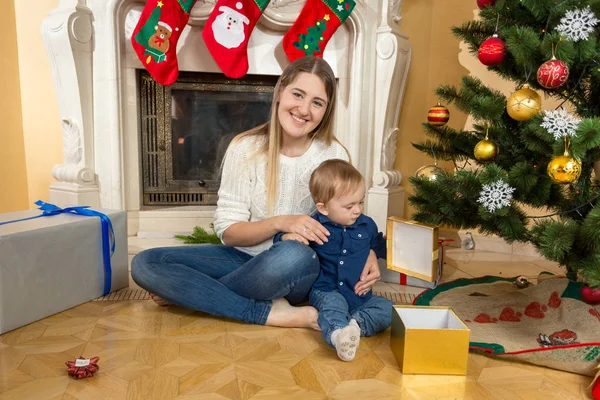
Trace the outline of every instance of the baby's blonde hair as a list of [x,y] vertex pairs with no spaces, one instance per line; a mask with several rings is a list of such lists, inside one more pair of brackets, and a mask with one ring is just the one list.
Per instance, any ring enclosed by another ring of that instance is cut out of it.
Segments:
[[360,172],[348,162],[340,159],[325,160],[312,174],[309,183],[309,189],[315,203],[320,203],[327,204],[334,196],[346,195],[355,192],[362,185],[364,185],[364,180]]

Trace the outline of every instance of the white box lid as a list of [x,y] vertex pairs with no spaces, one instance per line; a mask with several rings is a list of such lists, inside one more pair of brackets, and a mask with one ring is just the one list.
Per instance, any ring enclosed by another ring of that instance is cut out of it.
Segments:
[[387,265],[388,269],[392,270],[430,282],[434,282],[438,277],[438,261],[439,257],[438,240],[438,228],[436,227],[396,217],[389,217],[387,221]]

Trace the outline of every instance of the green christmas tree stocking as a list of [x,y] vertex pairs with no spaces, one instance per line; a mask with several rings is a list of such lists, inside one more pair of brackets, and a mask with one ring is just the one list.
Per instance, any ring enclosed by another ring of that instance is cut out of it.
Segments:
[[132,45],[143,65],[157,82],[163,85],[172,85],[178,77],[178,63],[176,57],[176,48],[179,37],[189,18],[190,11],[196,0],[148,0],[137,25],[132,34]]
[[355,0],[308,0],[291,29],[287,32],[283,39],[283,47],[290,61],[306,56],[313,55],[319,57],[323,57],[323,52],[328,42],[337,29],[340,27],[352,11],[355,5]]

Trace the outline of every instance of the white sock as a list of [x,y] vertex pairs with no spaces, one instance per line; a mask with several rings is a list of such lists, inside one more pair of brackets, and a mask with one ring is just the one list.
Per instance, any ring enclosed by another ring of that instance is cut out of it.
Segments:
[[338,329],[332,333],[331,339],[332,343],[336,349],[339,358],[344,361],[352,361],[356,355],[360,341],[360,329],[355,321],[351,320],[350,324],[342,329]]

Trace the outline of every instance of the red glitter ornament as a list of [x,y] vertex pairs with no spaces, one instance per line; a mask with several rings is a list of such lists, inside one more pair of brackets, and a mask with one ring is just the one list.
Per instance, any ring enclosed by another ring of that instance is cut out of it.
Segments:
[[481,45],[478,50],[478,57],[481,63],[487,66],[494,66],[500,64],[504,61],[506,54],[506,49],[504,41],[498,37],[495,33],[492,37],[484,41]]
[[592,305],[599,304],[600,304],[600,288],[592,288],[586,284],[581,287],[580,292],[581,299],[585,302]]
[[540,85],[547,89],[551,89],[558,88],[566,82],[569,76],[569,69],[566,63],[553,57],[550,60],[544,63],[538,68],[537,75],[537,80]]
[[450,113],[448,109],[439,103],[437,105],[429,109],[427,119],[430,124],[434,126],[441,126],[445,125],[448,121],[450,117]]
[[488,6],[493,6],[495,2],[495,0],[477,0],[477,7],[478,5],[479,9],[483,9]]
[[92,377],[95,372],[99,370],[99,366],[97,364],[99,357],[94,357],[90,359],[85,359],[81,357],[72,361],[68,361],[65,363],[68,368],[67,370],[68,374],[76,379],[80,379],[85,378]]

